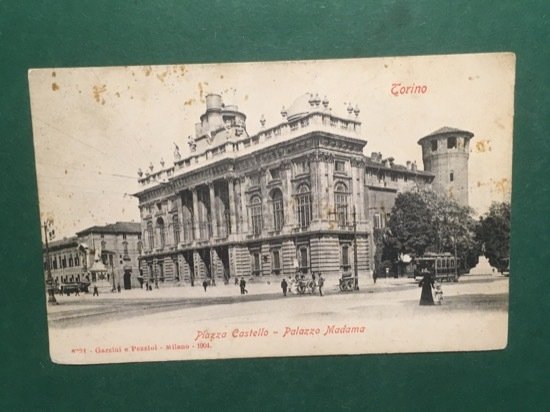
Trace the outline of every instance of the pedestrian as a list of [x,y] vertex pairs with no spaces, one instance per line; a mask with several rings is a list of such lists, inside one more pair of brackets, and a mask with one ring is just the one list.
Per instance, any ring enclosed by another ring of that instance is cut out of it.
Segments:
[[207,291],[208,283],[206,280],[207,279],[205,279],[202,284],[203,287],[205,292]]
[[119,294],[121,291],[121,286],[119,282],[117,285],[117,290]]
[[423,278],[419,283],[419,287],[423,287],[422,288],[421,296],[419,304],[422,305],[434,305],[434,302],[432,294],[432,289],[434,286],[434,281],[430,273],[427,268],[422,268],[421,273],[423,274]]
[[239,280],[238,277],[235,277],[234,284],[237,285],[239,284]]
[[75,290],[75,296],[79,296],[79,286],[78,284]]
[[99,296],[98,288],[95,284],[94,286],[93,291],[93,296]]
[[281,286],[283,293],[284,296],[287,296],[287,292],[288,284],[285,278],[284,277],[281,283]]
[[241,294],[246,294],[249,292],[246,289],[246,282],[243,277],[242,277],[239,284],[240,286]]
[[324,284],[324,278],[323,278],[321,273],[319,273],[318,285],[320,296],[324,296],[322,292],[322,288]]

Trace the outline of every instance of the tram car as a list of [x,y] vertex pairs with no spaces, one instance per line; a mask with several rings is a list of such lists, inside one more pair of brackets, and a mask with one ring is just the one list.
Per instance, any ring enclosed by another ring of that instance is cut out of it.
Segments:
[[436,281],[450,281],[457,282],[461,274],[460,264],[461,260],[448,253],[432,253],[428,252],[422,256],[414,258],[415,269],[414,272],[414,278],[422,277],[421,270],[426,268],[428,271]]

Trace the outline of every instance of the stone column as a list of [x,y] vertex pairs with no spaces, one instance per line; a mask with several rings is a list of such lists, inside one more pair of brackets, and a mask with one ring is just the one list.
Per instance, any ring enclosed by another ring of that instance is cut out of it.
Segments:
[[270,199],[269,194],[267,188],[267,173],[270,173],[263,168],[260,171],[260,186],[262,202],[262,224],[263,232],[272,230],[273,225],[272,218],[272,212]]
[[[183,204],[181,194],[182,193],[178,193],[175,199],[177,211],[178,220],[179,224],[179,242],[182,243],[184,238],[184,232],[183,234],[184,228],[183,206]],[[178,247],[178,244],[175,244],[176,248]]]
[[211,234],[211,238],[213,239],[218,236],[217,225],[217,218],[216,201],[214,183],[210,182],[208,186],[209,188],[210,204]]
[[241,205],[241,209],[242,233],[245,235],[249,234],[248,233],[248,217],[247,204],[248,200],[246,194],[245,182],[245,178],[244,177],[240,179]]
[[192,190],[193,210],[193,236],[194,240],[196,240],[200,239],[200,231],[198,217],[199,219],[198,206],[198,202],[197,187],[195,187],[190,190]]
[[283,163],[282,169],[284,169],[285,176],[283,182],[283,192],[284,206],[285,226],[288,226],[290,228],[294,227],[295,223],[295,207],[293,194],[292,183],[291,181],[292,177],[291,165],[289,161],[288,163]]
[[320,217],[321,200],[324,194],[321,191],[319,175],[321,172],[319,169],[319,161],[318,156],[314,155],[310,157],[310,163],[309,170],[310,168],[311,190],[312,212],[312,221],[318,221]]
[[229,206],[230,226],[232,235],[233,234],[237,232],[236,224],[235,205],[235,199],[234,186],[233,179],[229,178],[227,183],[228,185]]

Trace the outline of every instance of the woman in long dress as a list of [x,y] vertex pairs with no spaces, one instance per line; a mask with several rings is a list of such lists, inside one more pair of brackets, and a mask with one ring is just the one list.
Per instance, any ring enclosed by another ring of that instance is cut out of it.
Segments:
[[422,305],[434,305],[434,302],[432,292],[432,288],[434,288],[434,282],[433,278],[429,272],[425,269],[421,272],[423,272],[423,278],[419,283],[419,287],[423,287],[422,288],[421,296],[419,304]]

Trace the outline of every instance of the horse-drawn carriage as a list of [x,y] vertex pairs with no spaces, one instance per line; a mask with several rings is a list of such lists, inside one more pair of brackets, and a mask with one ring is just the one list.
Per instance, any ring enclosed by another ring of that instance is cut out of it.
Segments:
[[307,293],[312,294],[316,292],[317,285],[315,281],[312,277],[307,277],[304,275],[298,275],[293,279],[291,279],[290,288],[291,293],[299,294],[302,295]]
[[339,285],[340,291],[344,292],[348,292],[356,290],[358,290],[357,278],[355,278],[353,274],[348,272],[349,273],[343,272],[339,281]]

